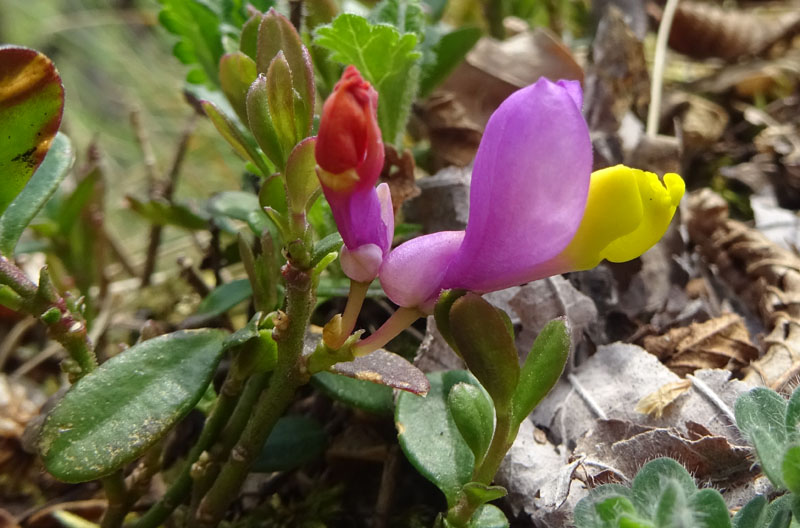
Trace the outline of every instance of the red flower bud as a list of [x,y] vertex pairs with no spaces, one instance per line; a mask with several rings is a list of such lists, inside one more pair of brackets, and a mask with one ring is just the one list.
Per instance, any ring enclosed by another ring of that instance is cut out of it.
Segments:
[[363,79],[356,68],[350,64],[346,69],[323,108],[315,150],[316,162],[322,170],[318,171],[322,184],[332,190],[350,192],[357,188],[373,187],[383,167],[384,157],[383,143],[377,121],[377,104],[378,94],[370,84]]

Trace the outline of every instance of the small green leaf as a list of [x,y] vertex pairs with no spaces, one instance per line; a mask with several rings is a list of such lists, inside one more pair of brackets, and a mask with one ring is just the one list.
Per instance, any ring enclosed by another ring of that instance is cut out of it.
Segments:
[[747,435],[755,447],[757,457],[760,463],[762,470],[776,488],[783,489],[787,487],[783,479],[783,474],[782,467],[785,448],[785,444],[779,442],[778,437],[773,430],[768,430],[764,427],[752,426]]
[[217,194],[208,200],[208,208],[211,213],[215,215],[220,215],[242,221],[247,222],[250,214],[254,211],[260,211],[260,207],[257,195],[248,192],[240,191],[225,191]]
[[[431,49],[433,60],[423,63],[420,84],[420,96],[427,96],[442,82],[446,79],[453,70],[463,61],[467,54],[474,46],[482,36],[482,32],[479,28],[465,27],[448,32],[441,36]],[[430,31],[426,37],[426,44],[432,35]]]
[[503,512],[494,505],[486,504],[478,508],[467,526],[469,528],[509,528],[509,523]]
[[548,323],[538,335],[526,360],[521,370],[519,382],[513,397],[513,405],[512,422],[517,426],[527,417],[552,388],[560,377],[568,359],[570,348],[570,340],[568,322],[566,318],[559,318]]
[[698,491],[689,498],[689,507],[693,512],[694,526],[698,528],[730,528],[731,524],[730,515],[722,495],[716,489],[706,488]]
[[782,472],[783,480],[789,490],[793,493],[800,494],[800,446],[795,445],[789,448],[784,455],[782,465]]
[[263,17],[263,13],[255,13],[243,24],[240,39],[240,51],[244,53],[255,61],[257,57],[257,46],[259,27]]
[[255,61],[242,52],[238,52],[224,55],[220,60],[219,71],[221,89],[242,123],[247,124],[246,96],[250,87],[257,77],[257,73]]
[[[631,494],[630,489],[617,484],[606,484],[598,487],[590,491],[588,496],[581,499],[576,506],[573,513],[574,520],[577,528],[605,528],[613,526],[610,522],[617,518],[618,513],[614,513],[609,520],[607,511],[623,513],[625,512],[635,514],[636,510],[629,498]],[[614,507],[603,509],[599,506],[606,501],[613,501]]]
[[317,28],[314,43],[330,51],[333,59],[343,64],[354,64],[367,81],[372,83],[380,95],[380,103],[378,107],[378,119],[384,141],[400,147],[411,105],[418,89],[419,81],[419,60],[421,55],[416,49],[418,38],[413,32],[400,33],[393,27],[383,24],[372,24],[364,18],[353,14],[341,14],[331,24]]
[[452,335],[452,331],[450,327],[450,312],[454,302],[467,293],[467,290],[454,289],[443,291],[440,295],[434,309],[434,316],[436,323],[437,329],[456,354],[460,356],[456,343]]
[[[208,116],[218,131],[234,150],[243,159],[250,162],[258,168],[265,177],[270,175],[272,171],[266,164],[264,159],[258,151],[252,139],[242,133],[233,121],[227,116],[213,103],[209,101],[201,101],[201,105]],[[248,116],[250,115],[248,105]]]
[[60,132],[55,138],[44,160],[23,189],[0,216],[0,254],[12,256],[15,248],[24,230],[56,190],[74,163],[75,156],[69,138]]
[[263,472],[288,471],[299,467],[313,460],[322,454],[327,442],[326,435],[320,424],[314,419],[303,416],[286,416],[279,419],[266,441],[253,466],[253,472]]
[[203,70],[193,70],[187,77],[188,81],[198,84],[208,82],[215,86],[219,85],[218,72],[219,61],[223,54],[222,36],[219,28],[220,22],[216,13],[203,2],[196,0],[160,0],[162,8],[159,14],[159,21],[167,30],[180,38],[173,51],[174,55],[185,64],[198,64]]
[[285,58],[283,51],[279,51],[270,64],[266,74],[268,106],[272,124],[277,136],[281,149],[283,159],[287,159],[298,140],[295,129],[294,99],[292,85],[292,74],[288,63]]
[[312,256],[312,266],[316,266],[322,259],[332,252],[338,252],[343,243],[341,236],[337,231],[325,237],[314,245]]
[[221,356],[225,333],[219,330],[205,329],[194,331],[179,331],[141,342],[104,363],[95,371],[79,380],[67,393],[46,418],[39,439],[40,454],[48,471],[61,480],[74,483],[97,479],[109,474],[133,460],[160,439],[197,404],[209,383]]
[[400,445],[411,464],[426,478],[436,485],[444,494],[450,507],[454,505],[461,487],[470,481],[474,464],[474,456],[459,432],[455,423],[447,408],[447,397],[452,387],[461,382],[477,384],[466,370],[429,373],[430,391],[426,397],[421,397],[405,392],[398,396],[395,414],[395,420]]
[[450,329],[459,351],[469,368],[492,398],[498,413],[510,411],[511,401],[520,378],[520,367],[513,335],[509,334],[504,319],[493,306],[478,295],[470,292],[459,298],[453,303],[450,313]]
[[767,508],[768,502],[765,496],[758,495],[752,499],[734,515],[732,523],[734,528],[763,528],[766,524]]
[[666,482],[673,482],[688,496],[694,493],[696,489],[694,480],[684,467],[671,458],[657,458],[647,463],[637,474],[632,484],[632,497],[638,511],[649,518],[653,518],[664,486]]
[[154,225],[170,225],[190,230],[202,230],[208,228],[208,219],[204,212],[193,208],[186,204],[174,203],[161,199],[142,201],[132,196],[126,196],[129,208],[146,219]]
[[297,125],[301,138],[310,135],[315,101],[314,78],[310,55],[293,25],[287,18],[271,8],[264,16],[259,27],[257,59],[258,72],[266,75],[273,60],[279,52],[283,53],[291,74],[291,84],[287,85],[297,93],[298,99]]
[[785,424],[788,438],[796,441],[800,439],[800,412],[800,387],[797,387],[792,394],[788,402],[785,414]]
[[221,285],[213,289],[203,300],[197,308],[194,316],[215,317],[224,313],[240,303],[248,299],[252,296],[252,287],[248,279],[238,279]]
[[665,479],[661,484],[661,494],[656,505],[654,519],[657,526],[694,526],[693,520],[693,513],[688,507],[687,498],[685,492],[677,482],[670,479]]
[[329,397],[356,408],[379,415],[388,416],[392,415],[394,411],[393,389],[387,386],[323,371],[316,374],[312,377],[312,382],[318,389]]
[[253,134],[258,144],[267,156],[281,171],[285,167],[286,160],[282,151],[280,142],[272,121],[269,108],[268,92],[266,75],[260,74],[252,84],[248,92],[246,102],[249,127]]
[[303,214],[311,205],[310,200],[317,196],[317,190],[321,187],[316,172],[316,161],[314,151],[316,139],[312,137],[301,141],[291,152],[287,161],[285,175],[289,211],[294,214]]
[[370,18],[370,22],[381,24],[388,24],[394,27],[401,33],[411,32],[417,35],[418,39],[422,40],[425,28],[425,16],[422,8],[418,0],[383,0],[373,8]]
[[4,211],[25,186],[44,159],[60,126],[64,103],[64,91],[60,77],[53,63],[43,54],[31,49],[19,47],[0,46],[0,174],[2,181],[0,188],[0,214]]
[[774,442],[783,446],[786,440],[786,426],[787,404],[786,400],[774,391],[763,387],[757,387],[739,396],[735,404],[735,414],[737,426],[745,436],[750,437],[750,431],[755,427],[765,429],[774,434]]
[[501,498],[507,495],[507,490],[501,486],[488,486],[482,483],[476,482],[468,482],[462,489],[465,494],[470,497],[472,503],[484,504]]
[[459,383],[452,388],[447,399],[448,408],[460,433],[472,451],[476,461],[481,461],[491,442],[494,430],[494,409],[491,401],[484,392],[482,388],[466,383]]

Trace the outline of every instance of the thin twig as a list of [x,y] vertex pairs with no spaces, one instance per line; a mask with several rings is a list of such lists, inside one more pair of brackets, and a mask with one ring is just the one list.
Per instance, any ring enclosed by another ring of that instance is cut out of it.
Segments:
[[0,345],[0,371],[2,371],[5,363],[12,353],[18,346],[25,335],[37,322],[37,318],[33,317],[26,317],[15,324]]
[[65,349],[58,341],[52,341],[40,352],[25,362],[12,372],[11,377],[15,379],[18,379],[25,375],[39,365]]
[[736,423],[735,415],[731,408],[704,382],[698,378],[690,374],[686,376],[692,383],[695,389],[703,395],[721,411],[730,420],[732,424]]
[[137,142],[140,148],[143,158],[143,162],[148,180],[148,188],[152,188],[155,184],[157,180],[158,170],[156,164],[156,160],[151,143],[147,134],[146,129],[143,125],[141,117],[141,111],[137,108],[133,108],[130,113],[130,120],[135,136]]
[[606,414],[599,406],[592,397],[585,389],[574,374],[568,374],[567,378],[574,390],[582,399],[589,408],[599,419],[606,420],[608,419]]
[[658,131],[658,127],[660,119],[660,111],[663,88],[663,76],[666,57],[666,52],[667,44],[675,12],[678,4],[678,0],[667,0],[657,34],[657,38],[654,59],[654,63],[651,87],[651,98],[647,117],[646,134],[651,137],[657,136]]

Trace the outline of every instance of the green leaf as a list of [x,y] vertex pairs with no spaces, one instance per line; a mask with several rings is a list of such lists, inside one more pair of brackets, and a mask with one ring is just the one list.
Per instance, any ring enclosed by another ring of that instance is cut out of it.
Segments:
[[292,88],[297,95],[297,127],[300,137],[307,137],[311,131],[315,99],[314,78],[310,55],[293,25],[287,18],[271,8],[264,16],[259,27],[257,57],[258,73],[267,74],[270,66],[278,53],[282,51],[291,74],[291,82],[288,86]]
[[279,51],[270,64],[266,74],[268,107],[273,126],[280,145],[283,159],[287,159],[298,140],[295,130],[295,117],[294,100],[292,84],[292,74],[288,63],[285,58],[283,51]]
[[316,266],[320,261],[330,253],[339,251],[343,243],[341,236],[337,231],[325,237],[314,245],[311,264],[312,266]]
[[509,333],[504,319],[492,305],[478,295],[470,292],[461,297],[454,302],[450,311],[450,329],[459,351],[468,367],[492,398],[498,414],[510,411],[512,401],[520,376],[520,367],[513,335]]
[[647,463],[637,474],[632,484],[632,496],[634,504],[639,512],[652,519],[655,515],[657,506],[666,482],[674,482],[688,497],[697,490],[694,480],[684,467],[671,458],[657,458]]
[[467,526],[469,528],[509,528],[509,523],[503,512],[494,505],[486,504],[477,509]]
[[784,455],[782,463],[782,472],[783,480],[789,490],[793,493],[800,494],[800,446],[796,445],[789,448]]
[[218,286],[209,293],[198,306],[194,316],[215,317],[224,313],[240,303],[248,299],[252,296],[252,287],[248,279],[238,279]]
[[462,489],[465,494],[470,497],[472,503],[484,504],[501,498],[507,495],[507,490],[501,486],[488,486],[482,483],[476,482],[468,482]]
[[568,359],[570,348],[570,340],[568,322],[566,318],[560,318],[552,321],[545,326],[537,337],[520,372],[519,382],[513,397],[512,423],[518,426],[533,410],[552,388],[560,377]]
[[218,69],[219,61],[223,54],[222,36],[219,27],[220,22],[216,13],[203,2],[196,0],[160,0],[162,8],[159,14],[159,21],[167,30],[180,38],[179,42],[175,46],[173,53],[182,63],[190,65],[198,64],[202,70],[194,70],[187,75],[187,80],[196,84],[207,82],[215,86],[219,86]]
[[609,528],[615,526],[612,522],[622,513],[636,514],[636,510],[629,498],[631,494],[630,489],[616,484],[606,484],[598,487],[590,491],[588,496],[581,499],[576,506],[573,515],[577,528]]
[[64,92],[60,77],[53,63],[43,54],[29,48],[0,46],[0,174],[2,181],[0,188],[0,214],[4,211],[25,186],[44,159],[60,126],[64,103]]
[[252,139],[241,132],[236,124],[227,116],[213,103],[209,101],[201,101],[201,105],[205,112],[219,132],[239,156],[243,159],[251,163],[260,170],[263,176],[269,176],[272,172],[271,168],[266,164],[261,154],[258,152],[257,147]]
[[774,391],[763,387],[757,387],[739,396],[735,404],[735,415],[737,426],[745,436],[749,436],[753,428],[766,429],[775,434],[775,442],[783,445],[786,440],[786,427],[787,401]]
[[734,515],[732,523],[734,528],[763,528],[766,524],[767,508],[768,502],[765,496],[758,495],[752,499]]
[[654,519],[657,526],[671,527],[694,526],[693,512],[688,507],[687,498],[685,492],[677,482],[673,480],[668,479],[662,482],[661,494],[656,505]]
[[142,201],[132,196],[126,196],[130,209],[143,217],[153,224],[165,226],[170,225],[190,230],[202,230],[208,228],[208,218],[199,210],[192,209],[189,205],[176,203],[172,203],[166,200],[162,199]]
[[772,501],[767,509],[766,522],[765,526],[769,528],[789,528],[790,524],[795,525],[791,518],[798,513],[797,502],[797,496],[792,494],[786,494]]
[[689,498],[689,506],[693,511],[694,525],[698,528],[731,528],[731,522],[730,515],[722,495],[716,489],[706,488],[698,491]]
[[[444,81],[455,68],[463,61],[467,54],[474,46],[482,36],[481,29],[472,27],[464,27],[446,33],[440,37],[436,43],[431,46],[432,60],[424,62],[422,66],[420,86],[420,97],[424,97],[430,94],[440,83]],[[426,39],[426,45],[431,36],[430,30]]]
[[401,34],[408,32],[415,33],[420,41],[423,39],[425,28],[425,22],[424,13],[418,0],[383,0],[373,8],[370,18],[371,22],[378,23],[389,24],[398,30]]
[[250,87],[257,77],[256,62],[241,51],[224,55],[220,61],[219,67],[220,85],[223,92],[242,123],[247,123],[246,97]]
[[326,435],[320,424],[314,419],[304,416],[286,416],[279,419],[266,441],[253,466],[253,472],[264,472],[287,471],[298,468],[320,456],[323,452],[327,442]]
[[323,371],[316,374],[312,377],[312,383],[322,392],[329,397],[351,406],[365,411],[384,416],[389,416],[393,414],[394,408],[393,389],[387,386]]
[[798,387],[792,394],[787,404],[784,421],[788,438],[796,441],[800,439],[800,428],[797,427],[800,425],[800,387]]
[[97,370],[79,380],[65,395],[46,418],[39,438],[39,450],[47,470],[56,477],[67,482],[84,482],[108,475],[136,458],[161,438],[196,405],[209,383],[221,356],[225,332],[218,330],[205,329],[194,331],[180,331],[143,341],[102,364]]
[[314,151],[316,138],[312,137],[303,140],[292,150],[287,161],[285,173],[288,207],[289,211],[294,214],[304,214],[311,205],[310,200],[317,196],[317,190],[321,187],[316,172],[316,161]]
[[74,163],[75,156],[69,138],[63,134],[57,134],[45,159],[20,193],[0,216],[0,254],[12,256],[15,248],[24,230],[56,190]]
[[453,303],[467,293],[467,290],[455,289],[443,291],[440,295],[434,308],[434,316],[436,323],[437,329],[456,354],[460,356],[456,343],[452,335],[450,324],[450,313]]
[[257,46],[259,27],[263,17],[263,13],[255,13],[243,24],[240,39],[240,50],[255,61],[257,57]]
[[241,191],[223,191],[210,198],[208,202],[208,209],[214,215],[220,215],[239,220],[243,222],[247,222],[250,214],[254,211],[260,211],[258,196],[252,193]]
[[260,74],[252,84],[248,92],[246,102],[248,121],[249,126],[258,144],[267,156],[281,171],[285,167],[286,160],[270,114],[267,81],[265,74]]
[[474,456],[459,432],[455,423],[447,408],[447,397],[452,387],[461,382],[476,384],[474,379],[467,371],[449,371],[431,373],[427,375],[430,382],[430,390],[426,398],[403,392],[398,396],[395,414],[395,420],[400,445],[411,464],[426,478],[436,485],[444,494],[449,506],[453,506],[463,485],[470,481],[474,463]]
[[485,393],[483,389],[467,383],[459,383],[452,388],[447,399],[448,408],[459,431],[474,455],[476,461],[481,461],[491,442],[494,430],[494,409],[491,401]]
[[412,101],[417,94],[419,79],[419,60],[421,55],[416,49],[418,38],[414,33],[400,33],[393,27],[383,24],[371,24],[365,18],[352,14],[341,14],[331,24],[317,28],[314,43],[330,51],[333,59],[343,64],[354,64],[365,78],[372,83],[380,95],[378,110],[378,119],[384,141],[400,147]]

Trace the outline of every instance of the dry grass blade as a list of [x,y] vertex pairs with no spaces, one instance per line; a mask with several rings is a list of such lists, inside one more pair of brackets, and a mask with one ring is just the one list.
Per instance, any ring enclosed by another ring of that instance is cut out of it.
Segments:
[[800,258],[765,238],[760,232],[728,217],[727,205],[721,197],[707,188],[690,196],[688,226],[689,234],[705,260],[716,267],[718,274],[741,298],[758,312],[770,333],[764,340],[767,349],[764,356],[750,365],[745,381],[752,383],[763,383],[778,390],[800,372]]
[[704,3],[683,1],[677,7],[668,43],[672,49],[696,59],[720,58],[731,62],[743,57],[761,55],[776,43],[789,38],[800,32],[800,11],[795,10],[779,14],[765,14],[744,10],[737,10]]
[[667,383],[654,392],[640,399],[635,408],[637,412],[650,415],[657,419],[661,418],[665,409],[680,396],[686,393],[691,387],[693,383],[689,380],[681,380],[676,382]]

